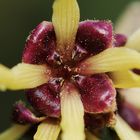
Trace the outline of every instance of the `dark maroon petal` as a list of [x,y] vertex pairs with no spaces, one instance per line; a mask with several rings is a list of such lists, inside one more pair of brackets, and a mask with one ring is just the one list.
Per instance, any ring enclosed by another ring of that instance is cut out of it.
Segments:
[[114,125],[116,121],[114,116],[116,115],[112,112],[111,113],[107,113],[97,114],[90,114],[86,113],[84,117],[85,121],[85,127],[89,129],[97,129],[102,128],[108,126],[113,126]]
[[34,108],[36,110],[44,115],[46,115],[50,117],[59,117],[60,115],[60,98],[58,93],[56,93],[50,89],[49,85],[48,84],[44,84],[44,85],[38,87],[34,89],[28,90],[27,92],[27,96],[28,100]]
[[31,33],[27,39],[25,47],[22,58],[23,62],[28,63],[35,64],[39,64],[50,63],[48,64],[53,65],[55,63],[57,64],[60,60],[59,54],[55,51],[56,43],[55,44],[56,40],[54,29],[52,23],[45,21],[44,21],[38,25]]
[[123,100],[124,101],[119,102],[118,105],[118,111],[119,113],[122,117],[134,130],[139,131],[140,131],[140,109],[135,108],[133,105]]
[[82,101],[84,106],[85,112],[92,113],[103,113],[113,111],[116,109],[116,99],[115,101],[116,96],[116,92],[112,82],[107,75],[103,74],[98,74],[88,77],[80,76],[75,77],[76,84],[77,84],[80,90],[81,96]]
[[127,41],[127,37],[125,35],[121,34],[115,34],[114,37],[114,42],[113,43],[115,47],[125,46],[123,45],[125,45]]
[[42,121],[42,119],[35,116],[29,109],[25,107],[24,103],[20,101],[21,102],[17,102],[14,106],[13,111],[13,120],[18,123],[22,124],[31,123],[40,123],[38,122]]
[[111,22],[107,21],[99,21],[90,20],[86,21],[80,22],[76,38],[76,44],[88,51],[88,52],[93,54],[97,54],[102,51],[110,47],[112,47],[112,26]]

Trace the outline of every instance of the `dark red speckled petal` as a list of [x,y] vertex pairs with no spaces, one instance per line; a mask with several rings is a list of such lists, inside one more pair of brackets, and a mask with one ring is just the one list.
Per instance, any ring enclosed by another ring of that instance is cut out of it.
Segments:
[[140,131],[140,109],[135,108],[134,106],[126,101],[122,100],[123,101],[119,101],[118,104],[118,111],[119,113],[122,117],[134,130],[139,131]]
[[40,117],[36,117],[28,108],[26,108],[23,102],[20,101],[18,102],[14,105],[13,112],[13,121],[14,121],[21,124],[34,123],[38,123],[46,118],[43,117],[39,118]]
[[127,41],[127,37],[125,35],[121,34],[115,34],[114,36],[114,40],[113,45],[116,47],[121,47],[125,45]]
[[100,52],[110,47],[112,47],[112,26],[111,22],[107,21],[100,21],[88,20],[86,21],[80,22],[76,38],[76,44],[89,52],[89,53],[94,55],[99,53]]
[[84,106],[85,112],[96,114],[94,113],[103,113],[113,111],[117,110],[116,109],[116,99],[115,101],[116,96],[116,92],[112,82],[107,75],[103,74],[98,74],[90,77],[78,76],[75,79],[76,83],[78,86],[81,94],[81,98]]
[[52,23],[45,21],[44,21],[38,25],[31,33],[27,39],[25,47],[23,54],[22,61],[26,63],[36,64],[40,64],[49,63],[50,65],[57,64],[59,60],[60,62],[59,54],[55,51],[56,43],[56,39],[54,29]]
[[48,84],[45,84],[41,86],[34,89],[28,90],[27,92],[27,96],[28,100],[34,108],[34,109],[38,111],[44,115],[51,117],[59,117],[60,115],[60,99],[59,94],[51,90]]

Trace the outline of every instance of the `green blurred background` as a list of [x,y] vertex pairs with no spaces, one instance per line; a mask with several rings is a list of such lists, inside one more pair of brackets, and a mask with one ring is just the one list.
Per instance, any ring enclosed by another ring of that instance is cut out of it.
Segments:
[[[52,10],[52,6],[53,0],[0,0],[0,63],[2,63],[10,67],[11,67],[20,62],[21,60],[22,51],[24,47],[24,45],[26,38],[31,30],[38,24],[42,21],[45,20],[51,20]],[[114,24],[117,18],[121,13],[128,3],[132,2],[134,0],[78,0],[80,6],[81,12],[81,20],[90,19],[109,19],[113,21]],[[11,122],[10,120],[11,116],[11,109],[13,104],[16,100],[23,99],[25,100],[24,93],[23,91],[18,92],[16,91],[12,92],[8,91],[4,93],[0,93],[0,131],[1,131],[10,126]]]

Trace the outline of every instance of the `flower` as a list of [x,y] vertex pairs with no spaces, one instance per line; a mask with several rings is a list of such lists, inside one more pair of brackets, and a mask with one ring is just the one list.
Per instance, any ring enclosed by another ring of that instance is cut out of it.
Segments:
[[[132,48],[137,46],[139,33],[136,32],[133,36],[127,39],[123,34],[113,34],[113,29],[111,21],[89,20],[79,22],[80,16],[79,8],[76,0],[54,0],[52,22],[42,21],[31,33],[27,39],[22,58],[22,63],[10,69],[0,64],[0,89],[3,90],[9,89],[14,90],[26,89],[26,94],[28,99],[34,110],[27,108],[22,101],[16,103],[13,110],[13,119],[18,123],[28,125],[15,125],[10,129],[0,135],[0,140],[15,140],[25,133],[25,132],[31,126],[27,124],[38,124],[38,128],[34,138],[36,140],[57,140],[62,130],[61,139],[64,140],[84,140],[85,138],[92,139],[92,137],[97,138],[93,134],[93,129],[99,129],[106,126],[109,127],[114,128],[120,138],[125,140],[130,138],[136,140],[138,139],[136,134],[134,132],[118,114],[116,116],[117,104],[120,108],[122,100],[117,101],[116,93],[117,89],[114,88],[122,88],[139,87],[140,85],[139,76],[132,71],[134,69],[140,69],[140,53]],[[122,106],[119,110],[122,117],[121,109],[128,107]],[[124,133],[127,131],[130,132],[130,137]],[[10,135],[14,133],[13,139]],[[21,129],[19,133],[15,132]],[[35,109],[37,113],[33,113]]]

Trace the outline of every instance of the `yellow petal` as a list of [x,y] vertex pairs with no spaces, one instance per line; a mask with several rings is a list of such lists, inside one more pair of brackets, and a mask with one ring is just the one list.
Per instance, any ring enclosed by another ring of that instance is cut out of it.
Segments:
[[118,71],[116,72],[112,72],[110,75],[111,78],[116,88],[127,88],[140,87],[140,76],[131,71]]
[[122,96],[126,99],[125,100],[132,104],[136,107],[140,109],[140,88],[133,88],[129,89],[123,89],[119,90],[119,92],[121,95]]
[[1,63],[0,65],[0,90],[2,90],[3,91],[7,89],[7,85],[9,85],[12,79],[12,76],[9,69],[3,65]]
[[95,136],[95,135],[88,131],[86,131],[86,139],[89,140],[101,140]]
[[127,34],[125,35],[129,36],[137,30],[140,26],[140,17],[139,19],[140,11],[140,3],[139,1],[135,1],[131,3],[129,4],[131,5],[128,5],[123,13],[119,18],[116,23],[115,30],[115,32],[120,33]]
[[75,39],[79,23],[80,14],[79,12],[79,8],[78,4],[76,0],[55,0],[53,7],[53,15],[52,20],[54,27],[57,39],[57,46],[58,51],[62,53],[67,52],[71,52],[74,46],[73,44],[74,44]]
[[139,140],[140,139],[137,135],[134,130],[133,131],[131,127],[130,129],[130,127],[118,114],[117,116],[117,122],[115,126],[114,127],[115,130],[120,139],[121,140]]
[[45,121],[39,125],[36,133],[34,136],[34,140],[57,140],[58,136],[60,132],[60,127],[58,123],[54,123],[49,121],[50,122],[47,121]]
[[89,58],[81,63],[75,70],[76,72],[84,74],[89,74],[102,73],[106,72],[119,71],[131,69],[136,68],[140,68],[140,53],[137,52],[137,51],[127,48],[121,47],[119,48],[111,48],[107,49],[104,51],[96,55]]
[[82,103],[78,92],[73,85],[69,84],[65,85],[61,93],[61,113],[62,119],[61,123],[62,131],[62,140],[85,140],[84,129],[84,110],[83,105]]
[[130,36],[127,42],[126,47],[129,48],[136,49],[134,50],[140,51],[140,27],[137,31]]
[[0,134],[0,140],[17,140],[25,134],[25,132],[31,127],[28,125],[18,125],[16,124],[14,125],[10,128],[4,132]]
[[22,63],[21,63],[10,69],[9,69],[2,65],[0,65],[0,90],[9,89],[14,90],[25,89],[32,88],[36,87],[45,83],[49,80],[50,72],[50,70],[44,65],[34,65]]

